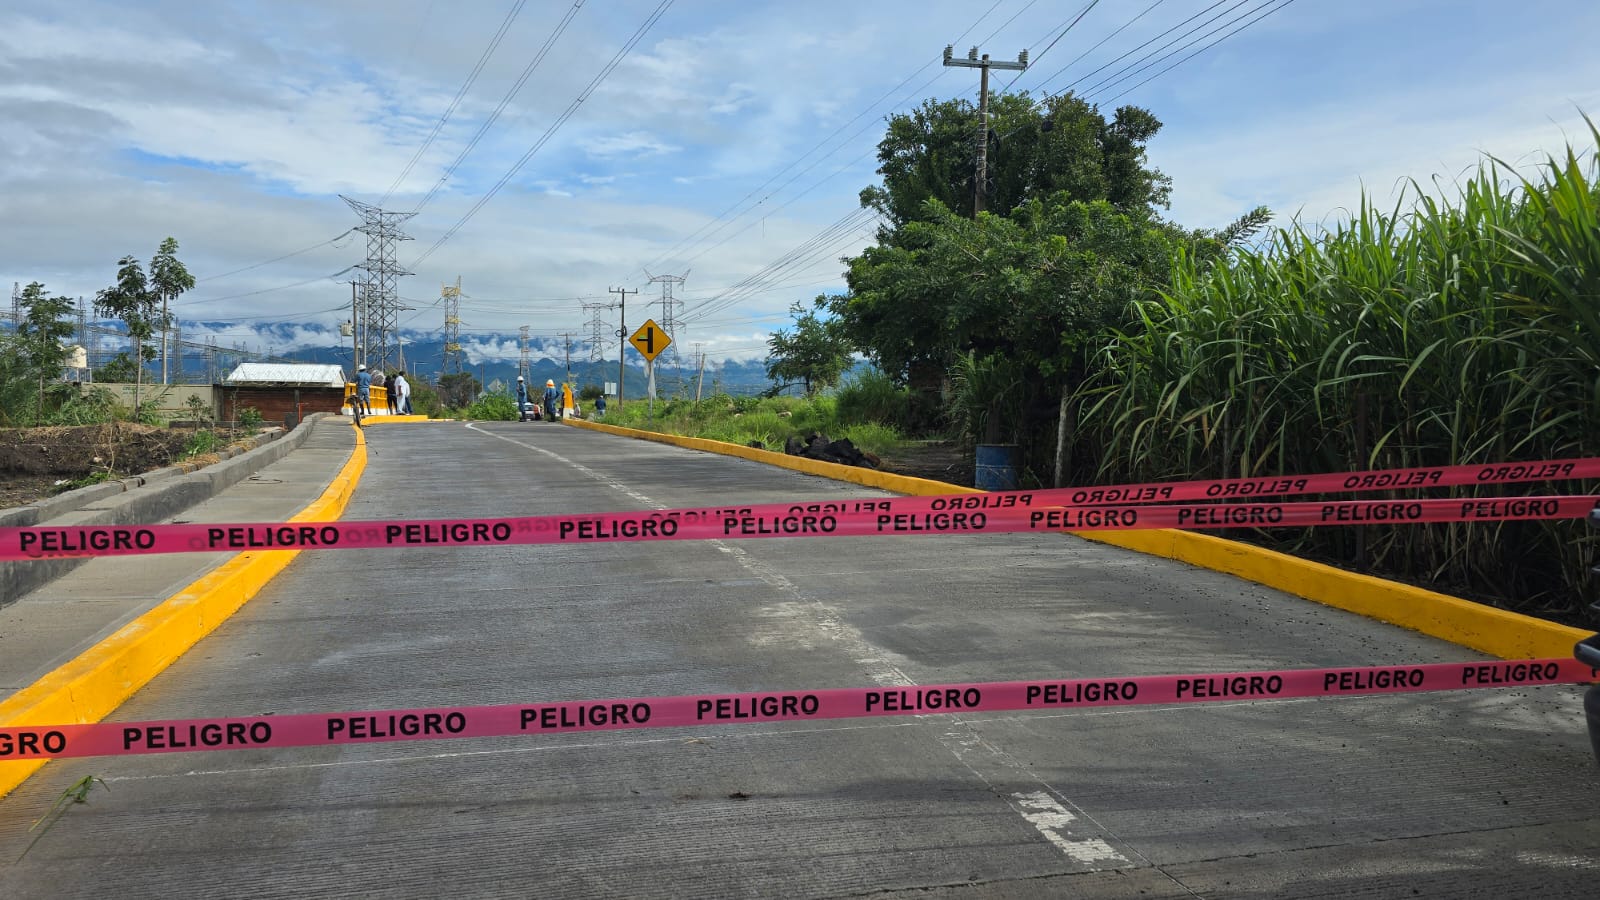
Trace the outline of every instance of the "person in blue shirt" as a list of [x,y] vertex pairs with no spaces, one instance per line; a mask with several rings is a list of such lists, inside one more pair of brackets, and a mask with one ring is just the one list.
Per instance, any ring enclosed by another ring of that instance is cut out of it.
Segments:
[[528,417],[528,412],[526,408],[529,401],[529,397],[526,383],[524,377],[519,375],[516,382],[516,399],[519,421],[526,421]]
[[604,393],[597,397],[595,404],[596,413],[598,418],[604,418],[607,402]]
[[358,366],[356,398],[356,402],[360,404],[360,412],[364,415],[371,415],[370,394],[372,378],[366,366],[363,364]]
[[544,400],[545,414],[547,421],[553,421],[557,418],[558,394],[553,380],[547,380],[544,395]]

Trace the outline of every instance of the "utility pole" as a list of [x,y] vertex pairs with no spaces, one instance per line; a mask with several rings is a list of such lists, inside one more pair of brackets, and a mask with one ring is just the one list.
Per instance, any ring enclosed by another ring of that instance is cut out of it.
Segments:
[[702,393],[705,358],[701,342],[695,342],[694,346],[699,359],[699,370],[697,378],[697,383],[695,399],[696,405],[700,402]]
[[576,334],[568,332],[558,334],[564,339],[565,350],[566,384],[570,386],[572,382],[571,359],[572,339]]
[[989,139],[988,86],[990,68],[1023,71],[1028,67],[1028,53],[1026,49],[1020,52],[1016,62],[992,61],[987,53],[980,57],[977,46],[971,48],[966,59],[954,59],[952,45],[947,45],[944,51],[943,65],[949,67],[980,68],[980,129],[974,195],[973,218],[984,210],[987,176],[987,155]]
[[619,309],[619,327],[616,333],[619,338],[619,375],[616,407],[619,411],[623,408],[624,398],[625,354],[628,336],[625,323],[625,313],[626,297],[628,293],[638,294],[638,290],[629,291],[625,288],[608,288],[609,293],[618,293],[621,298]]

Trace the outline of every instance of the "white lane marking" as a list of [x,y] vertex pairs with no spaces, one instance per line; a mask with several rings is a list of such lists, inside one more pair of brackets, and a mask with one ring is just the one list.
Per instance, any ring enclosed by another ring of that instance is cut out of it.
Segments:
[[[759,560],[741,548],[716,539],[708,542],[781,594],[788,597],[792,606],[813,611],[811,626],[833,642],[859,664],[871,680],[883,687],[911,687],[917,684],[897,665],[898,655],[870,643],[860,630],[844,622],[833,608],[805,592],[778,569]],[[956,730],[942,735],[939,742],[964,766],[994,791],[994,786],[974,762],[979,756],[989,758],[1044,788],[1038,796],[1067,798],[1025,765],[985,740],[970,722],[955,719]],[[1026,806],[1008,800],[1008,805],[1036,827],[1049,842],[1081,864],[1095,868],[1109,868],[1128,864],[1128,860],[1103,840],[1096,838],[1067,839],[1059,830],[1048,830],[1036,824]],[[617,481],[551,451],[467,425],[472,430],[545,454],[620,492],[647,507],[660,509],[666,506]],[[1085,813],[1082,818],[1106,835],[1112,833]],[[1064,814],[1066,809],[1058,802],[1052,801]]]
[[1102,862],[1126,862],[1124,857],[1103,840],[1096,838],[1077,840],[1070,839],[1068,827],[1078,817],[1068,811],[1046,791],[1013,793],[1013,797],[1021,807],[1023,817],[1032,824],[1053,844],[1065,854],[1086,865]]

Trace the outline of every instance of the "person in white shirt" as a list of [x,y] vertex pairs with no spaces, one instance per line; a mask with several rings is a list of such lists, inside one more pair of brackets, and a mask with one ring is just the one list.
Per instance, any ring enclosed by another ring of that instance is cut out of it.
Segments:
[[390,388],[391,395],[397,397],[398,407],[400,414],[411,415],[412,411],[410,399],[411,390],[409,384],[402,373],[397,373],[392,380]]

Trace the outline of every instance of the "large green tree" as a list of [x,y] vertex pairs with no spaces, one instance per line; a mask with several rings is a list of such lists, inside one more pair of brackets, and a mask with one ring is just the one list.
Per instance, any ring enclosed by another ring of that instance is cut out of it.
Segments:
[[50,295],[41,283],[31,282],[24,289],[19,299],[21,313],[16,332],[0,342],[0,410],[0,421],[12,425],[39,421],[47,412],[47,386],[57,382],[70,351],[66,343],[73,336],[74,326],[70,319],[74,306],[68,298]]
[[128,331],[135,360],[138,364],[135,369],[135,389],[133,401],[136,415],[140,404],[140,389],[142,385],[143,363],[156,357],[148,343],[158,325],[165,326],[160,307],[160,296],[151,286],[138,260],[130,255],[120,259],[116,283],[96,293],[95,307],[97,314],[122,320]]
[[[797,301],[790,308],[795,324],[794,330],[781,330],[774,332],[769,340],[770,354],[766,366],[768,377],[781,386],[801,382],[808,397],[829,384],[835,384],[851,363],[851,346],[835,320],[818,316],[815,309],[807,310]],[[816,299],[816,306],[825,306],[826,297]]]
[[18,325],[20,348],[31,369],[40,377],[57,378],[69,355],[68,342],[76,329],[71,319],[75,306],[69,298],[49,294],[40,282],[32,282],[24,288],[19,300],[22,311],[22,318]]
[[160,245],[149,266],[149,286],[161,300],[161,308],[158,321],[161,331],[160,352],[162,383],[169,383],[168,360],[168,338],[172,320],[169,311],[169,303],[195,286],[196,281],[176,255],[179,243],[169,235]]
[[[999,94],[992,96],[985,210],[1004,215],[1025,201],[1066,193],[1071,200],[1105,200],[1123,210],[1152,210],[1167,207],[1171,179],[1148,165],[1145,146],[1162,127],[1151,111],[1132,106],[1119,107],[1109,121],[1095,107],[1068,93],[1038,103],[1025,94]],[[927,200],[937,200],[959,216],[972,216],[979,126],[978,112],[970,100],[929,100],[912,112],[891,117],[877,155],[882,184],[862,191],[862,204],[878,211],[888,224],[885,236],[892,236],[905,224],[923,218]]]

